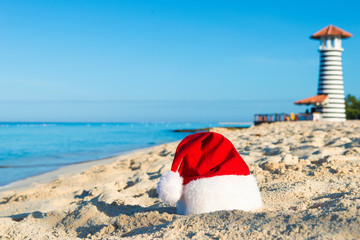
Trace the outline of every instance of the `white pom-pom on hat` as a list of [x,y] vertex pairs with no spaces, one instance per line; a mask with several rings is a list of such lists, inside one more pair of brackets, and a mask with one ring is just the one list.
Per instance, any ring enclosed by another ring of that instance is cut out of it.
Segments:
[[173,205],[177,203],[180,199],[183,191],[183,179],[179,174],[178,172],[169,171],[162,174],[162,175],[160,180],[157,185],[157,192],[160,198],[161,199],[165,202],[169,203]]

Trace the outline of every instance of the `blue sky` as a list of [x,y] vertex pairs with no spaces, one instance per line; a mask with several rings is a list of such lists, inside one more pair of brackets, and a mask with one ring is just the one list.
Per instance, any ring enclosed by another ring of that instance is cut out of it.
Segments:
[[327,25],[333,24],[355,35],[343,42],[344,51],[343,56],[345,91],[360,97],[360,88],[358,58],[360,54],[360,18],[358,14],[360,4],[356,1],[188,1],[110,1],[69,1],[65,0],[51,1],[0,1],[0,121],[230,121],[251,121],[254,113],[289,112],[299,112],[306,108],[292,105],[294,101],[316,94],[319,63],[318,41],[310,40],[309,36]]

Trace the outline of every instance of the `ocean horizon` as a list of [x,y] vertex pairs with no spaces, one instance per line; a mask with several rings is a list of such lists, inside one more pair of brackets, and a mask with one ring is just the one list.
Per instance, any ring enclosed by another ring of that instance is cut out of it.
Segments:
[[[58,169],[67,165],[107,158],[122,154],[128,151],[149,147],[179,140],[190,134],[189,132],[174,132],[174,130],[185,129],[195,129],[220,126],[222,123],[214,122],[183,123],[163,122],[131,122],[127,123],[105,122],[0,122],[0,186],[6,186],[13,182]],[[249,126],[248,123],[243,126]]]

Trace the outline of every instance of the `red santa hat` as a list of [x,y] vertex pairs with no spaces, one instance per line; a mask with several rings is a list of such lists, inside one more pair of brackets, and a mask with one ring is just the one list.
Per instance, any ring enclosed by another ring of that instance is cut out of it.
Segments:
[[236,209],[248,211],[254,210],[260,208],[262,204],[261,196],[256,181],[255,177],[250,174],[248,166],[239,154],[230,141],[220,134],[212,132],[204,132],[190,135],[183,139],[177,148],[171,169],[172,170],[163,174],[158,184],[157,189],[159,196],[162,200],[171,204],[177,203],[177,209],[179,214],[193,214],[217,211],[220,210],[231,210]]

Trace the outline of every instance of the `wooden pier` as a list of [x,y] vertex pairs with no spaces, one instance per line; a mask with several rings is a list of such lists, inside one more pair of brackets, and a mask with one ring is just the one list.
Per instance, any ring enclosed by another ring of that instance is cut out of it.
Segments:
[[258,125],[264,123],[282,122],[287,121],[312,121],[313,119],[313,114],[308,114],[304,113],[296,114],[292,113],[288,114],[289,113],[283,113],[279,114],[273,113],[275,114],[255,114],[254,117],[254,125]]

